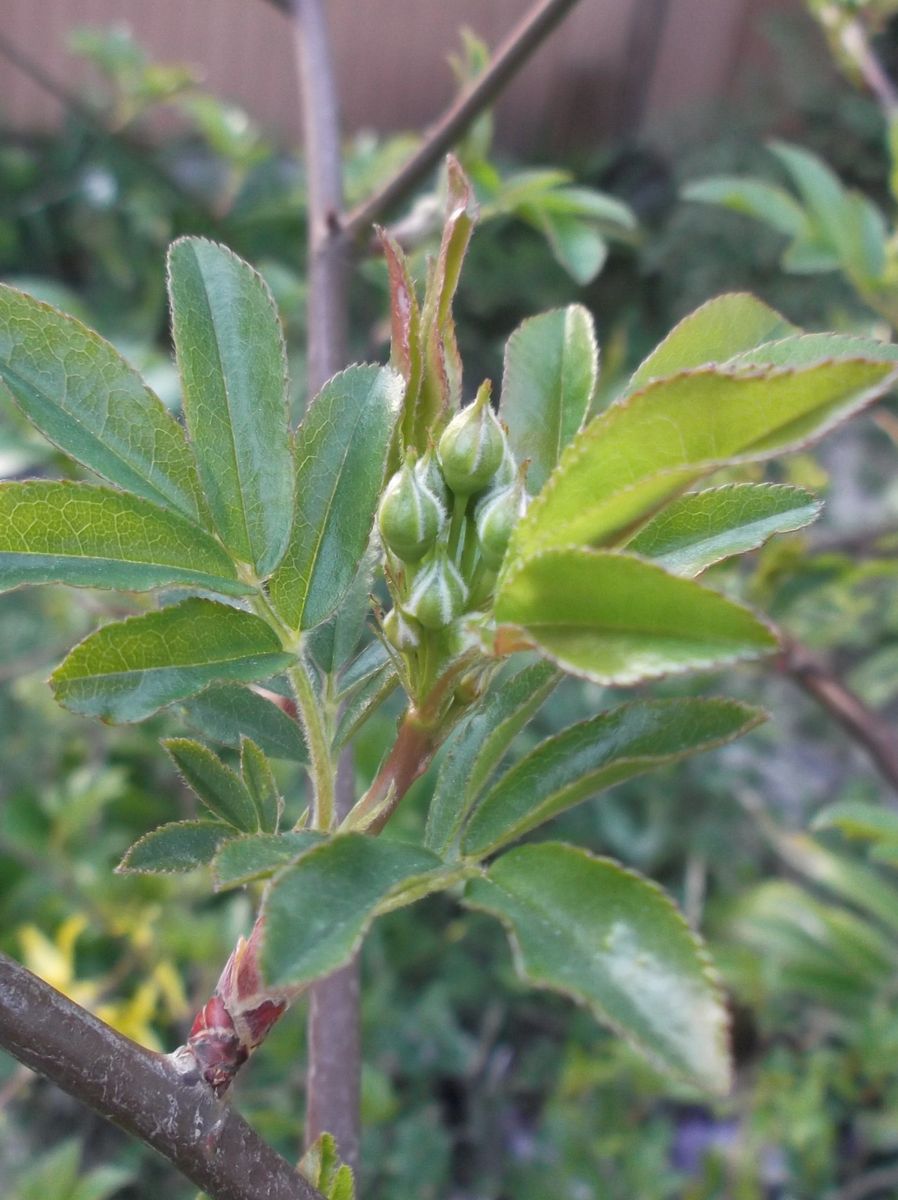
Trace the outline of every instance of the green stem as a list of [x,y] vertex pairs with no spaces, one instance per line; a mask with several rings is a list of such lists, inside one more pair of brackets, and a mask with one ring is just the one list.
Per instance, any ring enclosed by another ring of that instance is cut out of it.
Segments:
[[335,769],[323,714],[324,707],[312,684],[311,678],[304,664],[288,669],[288,676],[296,698],[298,711],[305,735],[310,758],[311,774],[314,788],[313,829],[326,830],[333,828],[335,817]]

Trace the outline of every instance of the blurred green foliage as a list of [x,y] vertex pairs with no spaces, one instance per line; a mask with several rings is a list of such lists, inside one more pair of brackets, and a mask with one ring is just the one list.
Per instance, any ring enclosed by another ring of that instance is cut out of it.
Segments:
[[[661,880],[710,935],[730,993],[740,1081],[733,1097],[713,1108],[661,1081],[629,1051],[560,999],[533,998],[515,978],[501,929],[439,896],[382,920],[365,946],[363,1195],[374,1200],[675,1200],[836,1200],[847,1183],[898,1164],[898,918],[870,909],[869,898],[898,890],[894,859],[872,816],[894,799],[846,737],[785,681],[756,669],[727,679],[731,693],[765,701],[774,719],[746,742],[630,783],[558,819],[551,831],[616,856]],[[0,946],[145,1045],[172,1047],[250,918],[256,897],[235,893],[210,897],[199,882],[111,874],[124,849],[149,826],[191,815],[191,798],[155,747],[167,719],[103,730],[56,707],[43,680],[62,650],[109,611],[109,596],[45,589],[0,597]],[[180,233],[211,233],[260,265],[286,317],[297,406],[302,403],[304,274],[303,163],[278,151],[242,112],[204,92],[183,68],[153,64],[123,32],[82,31],[75,44],[98,67],[95,100],[110,117],[103,136],[73,113],[56,137],[0,139],[0,277],[86,318],[121,347],[173,407],[179,402],[166,342],[163,267],[165,245]],[[577,296],[598,315],[603,344],[605,393],[682,314],[718,291],[749,287],[799,321],[867,332],[875,322],[836,274],[809,281],[780,273],[781,238],[742,218],[676,203],[676,180],[754,171],[763,160],[741,131],[684,151],[675,164],[633,146],[544,172],[492,161],[488,121],[478,124],[460,151],[490,216],[470,252],[458,330],[473,375],[498,374],[501,341],[521,318]],[[824,523],[809,536],[783,539],[754,556],[750,569],[716,568],[717,582],[766,608],[794,635],[825,654],[871,706],[898,716],[898,420],[888,408],[844,432],[821,456],[792,458],[779,477],[815,488],[829,500]],[[0,1064],[0,1187],[11,1200],[141,1200],[159,1195],[193,1200],[193,1190],[149,1154],[4,1058]],[[810,145],[877,204],[888,204],[889,171],[873,106],[818,79],[800,54],[790,57]],[[239,1086],[239,1103],[263,1134],[295,1158],[303,1080],[301,1005],[275,1029]],[[361,358],[385,351],[386,272],[371,258],[353,295],[354,350]],[[358,137],[348,149],[347,192],[357,200],[402,159],[412,140]],[[55,452],[4,411],[0,435],[0,475],[59,472]],[[595,710],[596,688],[566,681],[533,731],[543,735]],[[356,767],[365,783],[375,774],[390,715],[366,727]],[[176,132],[135,154],[145,120],[163,103],[178,111]],[[825,856],[864,883],[852,893],[822,885],[807,855]],[[424,821],[427,779],[398,814],[396,835]],[[423,271],[430,195],[418,205],[416,270]],[[457,68],[462,77],[477,66],[478,42],[468,37]],[[795,841],[817,812],[836,802],[813,841]],[[280,763],[285,794],[297,796],[297,768]],[[622,236],[598,275],[606,250],[603,220]],[[571,220],[576,227],[586,257],[570,261]],[[625,213],[633,209],[645,232],[637,247]],[[897,1181],[867,1195],[895,1195]],[[685,695],[682,681],[659,690]]]

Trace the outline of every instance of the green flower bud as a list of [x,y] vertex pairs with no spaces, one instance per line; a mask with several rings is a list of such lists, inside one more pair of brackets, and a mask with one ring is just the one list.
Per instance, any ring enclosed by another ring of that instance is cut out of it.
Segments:
[[506,438],[489,404],[491,386],[488,380],[482,385],[473,403],[465,408],[454,417],[441,436],[438,449],[443,476],[451,491],[460,496],[467,496],[482,489],[491,482],[503,459]]
[[492,481],[489,495],[492,495],[494,491],[506,488],[513,484],[519,473],[519,466],[505,437],[504,442],[503,457]]
[[445,511],[450,511],[452,498],[445,482],[435,450],[431,448],[415,463],[414,469],[417,477],[422,483],[438,500]]
[[457,568],[444,551],[438,550],[431,561],[421,571],[415,580],[409,600],[405,607],[406,611],[428,630],[436,631],[444,628],[463,612],[468,596],[468,589]]
[[420,631],[416,622],[401,611],[398,607],[394,607],[383,620],[382,628],[385,637],[398,651],[407,651],[415,648],[420,643]]
[[420,561],[436,540],[446,519],[444,510],[437,497],[427,487],[413,466],[407,462],[390,480],[381,500],[378,511],[378,523],[384,544],[402,561],[412,563]]
[[510,486],[491,491],[479,502],[475,511],[475,519],[482,557],[487,567],[497,572],[502,564],[514,528],[526,510],[526,494],[521,471]]

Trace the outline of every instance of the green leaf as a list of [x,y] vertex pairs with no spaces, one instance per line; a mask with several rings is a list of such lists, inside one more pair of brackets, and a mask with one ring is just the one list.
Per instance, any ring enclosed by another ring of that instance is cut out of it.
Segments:
[[802,147],[781,141],[772,141],[768,147],[788,172],[808,211],[827,242],[834,247],[840,247],[842,236],[841,226],[846,191],[838,177],[821,158]]
[[226,545],[263,578],[273,570],[285,552],[293,515],[293,477],[288,426],[286,352],[274,302],[261,276],[226,248],[196,237],[175,241],[169,252],[169,285],[174,339],[183,388],[183,404],[202,483],[216,527]]
[[212,869],[217,891],[244,885],[254,880],[269,876],[297,859],[308,850],[322,842],[325,836],[321,833],[309,830],[283,832],[279,834],[267,833],[251,834],[233,839],[224,844],[214,860]]
[[72,482],[32,481],[21,483],[0,483],[0,591],[26,584],[57,583],[138,591],[173,585],[208,589],[235,596],[253,590],[237,578],[236,568],[217,542],[180,515],[119,491]]
[[293,657],[283,652],[275,632],[260,618],[225,605],[194,597],[174,606],[105,626],[76,646],[50,678],[57,700],[74,712],[115,722],[139,721],[172,702],[195,695],[211,683],[221,681],[253,681],[267,678],[291,664]]
[[399,684],[399,677],[393,660],[388,660],[362,683],[343,704],[334,737],[334,748],[338,749],[348,743],[359,729],[385,700],[389,697]]
[[538,200],[539,207],[545,212],[556,214],[565,214],[582,218],[592,225],[596,231],[604,236],[633,242],[638,229],[638,223],[632,210],[625,204],[609,195],[590,188],[580,187],[556,186],[546,191]]
[[263,905],[265,928],[262,962],[264,976],[271,985],[300,985],[329,973],[346,963],[352,956],[377,914],[417,899],[423,889],[436,890],[458,880],[458,869],[446,868],[438,858],[421,848],[358,834],[336,836],[303,854],[296,864],[285,869],[271,884]]
[[383,482],[388,451],[403,395],[402,378],[387,368],[355,365],[330,380],[310,406],[297,433],[296,458],[297,511],[286,557],[271,581],[271,597],[278,611],[293,629],[308,630],[329,618],[350,586],[368,543]]
[[796,237],[805,232],[808,222],[805,213],[789,192],[783,188],[758,179],[727,176],[715,176],[695,181],[685,186],[681,193],[683,199],[694,202],[714,204],[760,220],[786,236]]
[[189,820],[166,824],[147,834],[132,845],[117,868],[119,873],[167,873],[186,872],[210,862],[221,845],[234,836],[234,827],[221,822],[209,820]]
[[283,810],[284,804],[271,768],[263,752],[251,739],[244,737],[241,741],[241,771],[244,783],[251,797],[258,815],[259,828],[265,832],[276,833]]
[[736,367],[778,367],[799,368],[821,363],[826,360],[842,360],[851,359],[892,363],[898,363],[898,345],[883,342],[870,338],[829,333],[795,334],[781,339],[763,343],[733,357],[726,365],[727,370]]
[[464,903],[499,917],[509,933],[519,974],[528,983],[562,993],[589,1007],[598,1019],[629,1040],[656,1065],[707,1090],[725,1094],[730,1082],[725,1009],[703,945],[659,887],[609,860],[594,857],[580,849],[554,842],[516,848],[492,864],[486,877],[469,883]]
[[506,347],[500,414],[507,424],[510,445],[518,462],[530,459],[526,485],[531,493],[538,492],[558,460],[563,448],[581,427],[588,413],[598,380],[598,350],[591,316],[582,306],[573,305],[526,320],[511,336]]
[[506,577],[496,601],[497,652],[518,649],[522,640],[570,673],[604,684],[629,684],[666,674],[710,668],[774,652],[778,646],[774,635],[749,610],[690,580],[674,577],[655,565],[627,555],[573,548],[543,552],[527,560]]
[[774,534],[795,530],[815,521],[823,504],[804,489],[782,485],[748,483],[729,485],[684,496],[674,501],[646,525],[627,546],[627,550],[651,559],[671,573],[693,578],[715,563],[759,547]]
[[882,395],[895,381],[894,364],[847,360],[820,363],[801,369],[772,369],[762,374],[736,368],[731,372],[705,368],[660,379],[617,402],[589,423],[567,447],[553,475],[514,530],[506,564],[551,545],[601,545],[621,539],[699,477],[727,463],[760,460],[801,446]]
[[162,744],[172,759],[185,781],[216,818],[231,825],[241,832],[257,832],[261,827],[257,807],[246,785],[237,773],[225,764],[211,751],[199,742],[184,738],[163,739]]
[[67,454],[106,479],[142,497],[196,520],[201,514],[201,501],[192,456],[179,423],[112,346],[79,322],[21,292],[0,285],[0,377],[23,412],[46,437]]
[[667,377],[705,364],[727,362],[735,356],[766,343],[798,333],[798,329],[773,309],[747,293],[731,293],[712,299],[681,320],[639,367],[630,379],[629,390],[636,390],[653,379]]
[[861,1016],[873,999],[872,993],[887,983],[894,971],[894,953],[889,940],[876,926],[841,906],[823,904],[797,885],[783,881],[769,881],[740,896],[727,924],[727,936],[744,942],[760,955],[768,985],[778,993],[800,993],[833,1008]]
[[525,667],[514,675],[501,681],[453,733],[447,744],[428,813],[424,842],[426,847],[442,856],[446,854],[479,792],[508,749],[513,740],[555,688],[559,680],[559,673],[552,665],[540,662]]
[[640,701],[624,705],[577,724],[546,740],[499,778],[474,811],[462,840],[462,853],[482,858],[578,803],[615,784],[646,771],[716,747],[746,733],[765,719],[762,711],[729,700],[684,698],[674,700]]
[[898,889],[885,881],[874,869],[828,850],[813,839],[802,835],[779,834],[775,838],[776,848],[783,859],[796,871],[828,891],[874,917],[894,933],[898,931]]
[[816,815],[811,826],[814,831],[836,828],[847,837],[876,842],[883,840],[898,841],[898,812],[875,804],[859,801],[841,801],[828,806]]
[[273,702],[238,684],[211,686],[179,707],[184,719],[190,727],[204,736],[230,747],[239,747],[242,735],[249,737],[270,757],[304,763],[308,762],[308,755],[300,726]]
[[578,285],[585,286],[597,277],[609,255],[607,243],[592,221],[565,213],[553,212],[543,206],[535,207],[531,220],[544,234],[555,259]]

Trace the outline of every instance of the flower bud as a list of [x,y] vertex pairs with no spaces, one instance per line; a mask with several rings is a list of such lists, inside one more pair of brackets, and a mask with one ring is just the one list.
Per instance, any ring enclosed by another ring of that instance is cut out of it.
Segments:
[[420,561],[435,541],[445,521],[445,513],[438,499],[426,485],[414,467],[407,462],[390,480],[381,500],[378,511],[378,523],[384,543],[402,562],[413,563]]
[[405,606],[406,611],[428,630],[437,631],[446,627],[463,612],[468,597],[468,589],[456,566],[444,551],[438,550],[431,562],[424,567],[416,578],[409,601]]
[[414,465],[415,474],[421,482],[438,500],[445,511],[450,511],[452,498],[445,482],[435,450],[431,447]]
[[382,628],[384,635],[394,648],[401,652],[413,649],[418,646],[420,639],[420,632],[415,621],[402,612],[398,607],[394,607],[383,620]]
[[497,572],[502,564],[514,527],[526,511],[526,496],[522,474],[520,471],[513,483],[507,487],[491,491],[479,503],[475,511],[475,519],[482,557],[487,567]]
[[491,386],[488,380],[481,387],[473,403],[457,414],[445,429],[440,439],[438,450],[443,476],[451,491],[460,496],[467,496],[484,488],[493,478],[503,459],[506,438],[489,404]]

